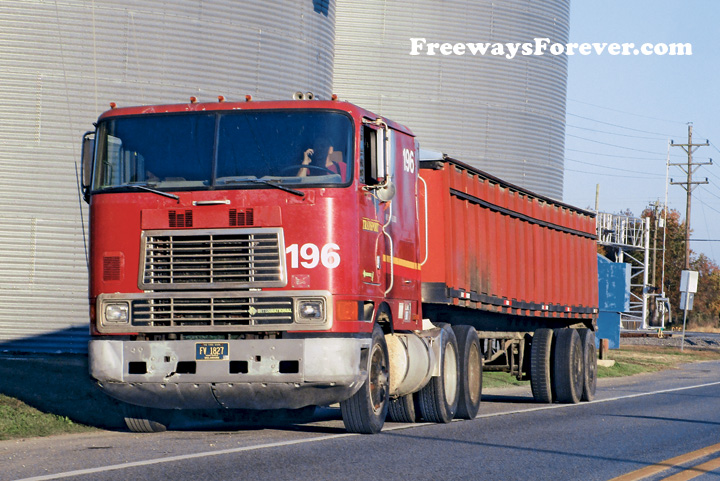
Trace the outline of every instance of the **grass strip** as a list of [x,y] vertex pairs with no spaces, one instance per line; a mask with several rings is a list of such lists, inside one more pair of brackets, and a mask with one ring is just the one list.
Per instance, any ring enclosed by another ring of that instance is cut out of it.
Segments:
[[58,434],[84,432],[93,430],[93,428],[75,423],[68,418],[52,414],[44,413],[15,398],[0,394],[0,440],[47,436]]

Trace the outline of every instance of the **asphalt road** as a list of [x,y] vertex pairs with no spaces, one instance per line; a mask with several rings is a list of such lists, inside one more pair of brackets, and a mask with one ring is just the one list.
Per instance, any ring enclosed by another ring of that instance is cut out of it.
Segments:
[[[694,479],[717,479],[720,472],[720,369],[720,361],[687,365],[678,370],[599,382],[597,401],[575,405],[534,405],[529,390],[521,387],[486,392],[478,419],[441,425],[431,424],[408,425],[388,423],[381,434],[370,436],[345,434],[337,409],[322,409],[314,422],[296,426],[256,426],[230,430],[224,425],[205,425],[183,430],[144,435],[122,432],[106,432],[39,439],[0,442],[0,479],[145,480],[275,480],[294,479],[321,480],[362,479],[607,480],[642,468],[661,471],[645,479],[664,479],[682,470],[674,465],[687,458],[697,458],[681,466],[700,466],[684,473],[701,476]],[[708,449],[675,461],[670,459],[703,449]]]

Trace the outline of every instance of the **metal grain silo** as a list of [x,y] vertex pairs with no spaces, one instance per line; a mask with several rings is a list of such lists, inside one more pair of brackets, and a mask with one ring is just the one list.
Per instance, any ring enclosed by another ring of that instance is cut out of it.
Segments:
[[311,91],[326,98],[331,94],[335,0],[286,0],[282,2],[219,0],[162,2],[95,0],[3,0],[0,6],[0,89],[4,95],[0,108],[0,350],[61,351],[86,351],[88,320],[86,253],[83,236],[86,214],[76,184],[81,136],[112,100],[121,105],[187,102],[191,94],[206,102],[221,94],[232,100],[250,94],[257,99],[289,98],[296,90]]
[[440,2],[433,0],[413,0],[406,2],[387,0],[344,0],[337,4],[334,90],[340,97],[408,125],[417,135],[422,147],[443,152],[518,185],[557,199],[562,199],[567,60],[564,55],[516,56],[512,59],[490,55],[453,54],[411,55],[411,38],[424,38],[429,43],[533,43],[535,38],[549,38],[551,43],[567,44],[569,32],[569,0],[449,0]]

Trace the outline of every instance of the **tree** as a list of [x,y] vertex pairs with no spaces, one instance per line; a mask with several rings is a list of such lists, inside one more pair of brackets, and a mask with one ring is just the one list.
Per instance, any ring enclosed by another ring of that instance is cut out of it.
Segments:
[[[720,267],[712,260],[703,254],[696,255],[694,251],[690,250],[690,267],[699,273],[698,292],[694,295],[693,310],[688,312],[688,324],[697,327],[705,326],[718,327],[718,317],[720,313]],[[681,273],[684,268],[685,250],[685,224],[681,220],[680,212],[671,208],[667,213],[665,228],[666,238],[664,286],[655,286],[669,298],[673,309],[673,320],[675,324],[682,322],[682,312],[679,308],[680,294],[679,290]],[[656,279],[660,284],[662,265],[662,230],[658,228],[658,246],[657,265],[654,266]],[[655,211],[650,206],[643,211],[642,217],[650,217],[651,228],[657,225],[654,215]],[[664,211],[659,211],[657,215],[664,218]]]

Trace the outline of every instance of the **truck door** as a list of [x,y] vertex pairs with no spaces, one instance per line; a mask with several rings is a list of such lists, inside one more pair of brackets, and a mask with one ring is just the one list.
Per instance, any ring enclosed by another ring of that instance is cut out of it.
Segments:
[[[417,164],[415,139],[410,135],[390,128],[382,123],[364,125],[364,174],[365,190],[372,195],[366,199],[366,208],[363,212],[363,227],[362,234],[369,250],[375,254],[374,276],[376,288],[393,308],[393,320],[398,328],[413,328],[407,324],[417,319],[420,294],[419,263],[419,231],[417,207]],[[384,184],[388,184],[388,189],[379,188]],[[363,263],[363,277],[366,271]]]
[[384,296],[385,286],[385,280],[382,274],[382,256],[385,251],[385,240],[382,231],[382,223],[384,207],[374,194],[372,188],[378,184],[376,156],[378,138],[382,138],[382,130],[375,125],[363,124],[361,139],[361,159],[360,166],[361,188],[359,192],[360,200],[359,258],[360,264],[359,268],[361,291],[366,295],[372,297]]

